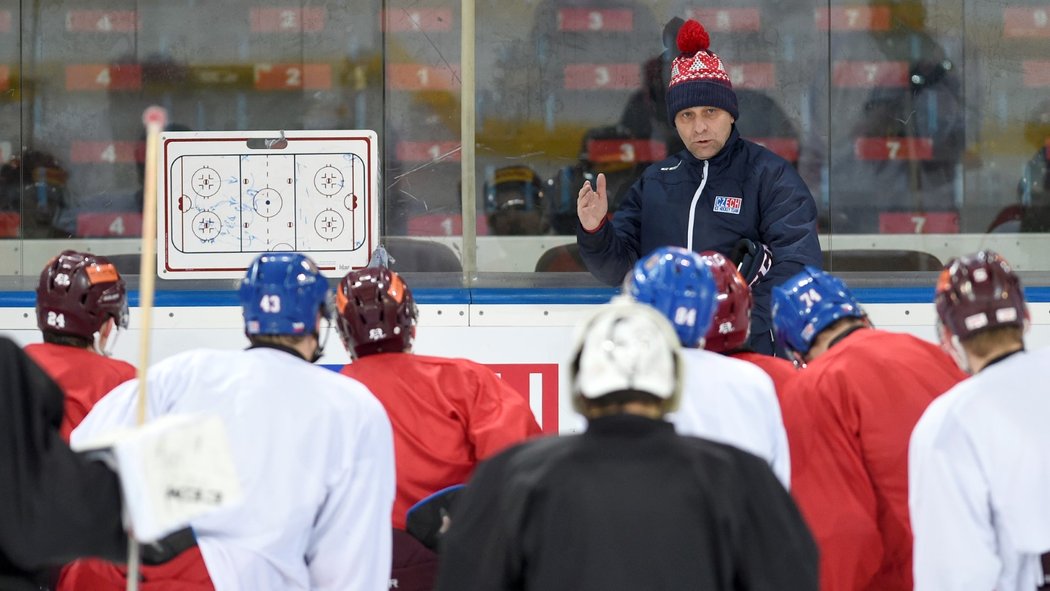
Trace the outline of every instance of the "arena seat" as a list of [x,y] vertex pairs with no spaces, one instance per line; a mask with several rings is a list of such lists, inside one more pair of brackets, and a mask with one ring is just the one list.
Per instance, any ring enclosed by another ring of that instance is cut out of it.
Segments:
[[11,238],[18,237],[20,228],[21,218],[19,213],[13,212],[0,212],[0,238]]
[[430,240],[421,240],[399,236],[388,236],[382,238],[382,243],[394,261],[391,267],[398,272],[462,272],[462,265],[458,256],[448,245]]
[[823,252],[823,261],[824,269],[832,273],[843,272],[889,272],[928,271],[933,272],[940,271],[944,264],[934,255],[922,251],[887,249],[839,249]]
[[535,272],[588,272],[579,252],[579,247],[577,243],[570,243],[553,247],[545,251],[538,260],[535,267]]

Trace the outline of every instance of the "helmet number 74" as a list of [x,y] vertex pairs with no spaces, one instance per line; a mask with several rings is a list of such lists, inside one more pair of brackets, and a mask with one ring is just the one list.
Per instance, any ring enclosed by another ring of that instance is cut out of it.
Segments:
[[803,292],[799,294],[799,298],[806,306],[808,308],[812,307],[815,303],[821,301],[822,299],[821,295],[815,289],[811,288],[807,292]]

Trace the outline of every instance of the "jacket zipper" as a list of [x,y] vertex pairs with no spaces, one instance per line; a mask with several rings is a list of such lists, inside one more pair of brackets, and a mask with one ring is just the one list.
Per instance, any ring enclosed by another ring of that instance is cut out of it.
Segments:
[[701,194],[705,187],[708,176],[708,171],[709,161],[703,160],[703,177],[699,186],[693,196],[690,209],[688,225],[687,247],[691,252],[693,249],[693,235],[696,207]]

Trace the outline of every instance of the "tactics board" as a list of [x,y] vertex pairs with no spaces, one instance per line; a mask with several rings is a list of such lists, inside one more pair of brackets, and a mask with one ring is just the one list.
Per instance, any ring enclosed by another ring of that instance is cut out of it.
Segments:
[[239,278],[257,254],[270,251],[297,251],[314,258],[325,276],[340,277],[352,269],[366,266],[379,237],[377,134],[370,130],[284,131],[284,140],[273,143],[283,132],[162,132],[158,175],[158,273],[163,279]]

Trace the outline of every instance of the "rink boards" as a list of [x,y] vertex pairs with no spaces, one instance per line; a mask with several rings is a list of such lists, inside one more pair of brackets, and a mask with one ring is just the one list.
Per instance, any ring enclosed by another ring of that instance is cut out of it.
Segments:
[[[604,289],[538,290],[466,289],[417,290],[420,318],[415,349],[417,353],[468,358],[490,366],[527,398],[545,432],[571,432],[580,428],[580,420],[562,395],[568,389],[567,361],[574,346],[574,324],[615,292]],[[193,348],[239,349],[246,346],[240,309],[232,292],[171,291],[158,293],[153,318],[152,360],[156,361]],[[903,288],[887,289],[855,289],[876,326],[935,341],[935,312],[931,303],[932,289]],[[0,331],[23,344],[41,341],[34,313],[34,294],[30,292],[0,292]],[[1050,345],[1050,288],[1027,289],[1032,325],[1028,340],[1030,349]],[[140,320],[137,293],[131,292],[130,328],[117,339],[114,356],[136,364]],[[321,364],[337,368],[349,360],[333,326]]]

